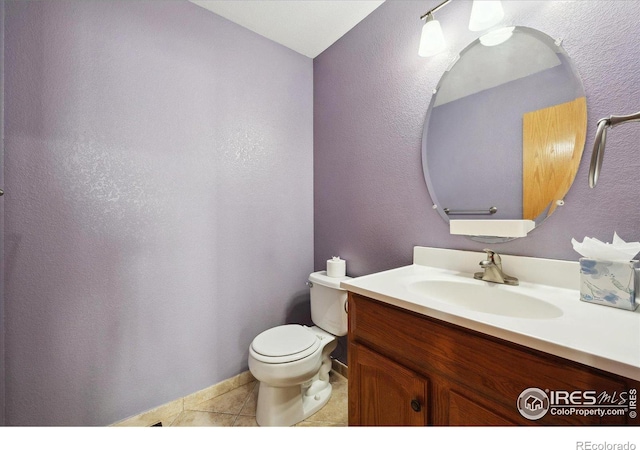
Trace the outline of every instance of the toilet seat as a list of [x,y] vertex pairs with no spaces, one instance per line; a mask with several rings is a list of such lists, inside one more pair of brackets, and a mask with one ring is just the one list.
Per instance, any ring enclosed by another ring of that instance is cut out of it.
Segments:
[[252,356],[257,360],[262,362],[274,364],[291,362],[305,358],[317,351],[320,346],[320,339],[312,332],[308,328],[301,325],[282,325],[267,330],[259,334],[253,341],[250,348]]

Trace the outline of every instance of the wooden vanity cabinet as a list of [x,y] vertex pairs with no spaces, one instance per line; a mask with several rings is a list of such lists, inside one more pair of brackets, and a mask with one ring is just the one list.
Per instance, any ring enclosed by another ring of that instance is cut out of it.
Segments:
[[640,424],[640,419],[630,419],[628,414],[617,416],[546,415],[535,421],[522,417],[516,406],[520,393],[529,388],[556,391],[594,391],[620,394],[634,388],[640,390],[639,382],[467,329],[405,310],[350,292],[349,299],[348,367],[349,425],[399,426],[404,425],[587,425]]
[[[359,344],[354,344],[349,346],[350,360],[355,364],[350,369],[349,377],[354,376],[359,381],[349,385],[349,424],[394,425],[402,425],[423,426],[428,424],[428,380],[385,357]],[[352,416],[359,418],[353,424],[351,420]]]

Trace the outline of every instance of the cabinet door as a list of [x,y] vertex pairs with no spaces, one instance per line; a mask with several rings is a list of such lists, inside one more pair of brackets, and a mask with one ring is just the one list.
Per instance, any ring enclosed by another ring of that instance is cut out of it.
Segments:
[[428,424],[428,384],[427,379],[388,359],[358,344],[353,344],[349,348],[349,425],[396,426],[404,425],[421,426]]
[[501,416],[490,408],[490,405],[486,403],[481,403],[473,400],[463,393],[450,390],[448,397],[448,418],[447,425],[456,426],[467,426],[471,425],[480,426],[502,426],[515,425],[517,424]]

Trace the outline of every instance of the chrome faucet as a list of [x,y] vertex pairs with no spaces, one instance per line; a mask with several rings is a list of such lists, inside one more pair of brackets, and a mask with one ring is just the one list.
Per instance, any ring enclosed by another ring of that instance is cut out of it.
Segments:
[[499,254],[489,249],[483,249],[487,254],[486,259],[481,261],[479,264],[484,270],[483,272],[478,272],[474,274],[474,278],[485,281],[502,284],[513,285],[518,285],[519,283],[518,279],[514,277],[506,275],[502,270],[501,258]]

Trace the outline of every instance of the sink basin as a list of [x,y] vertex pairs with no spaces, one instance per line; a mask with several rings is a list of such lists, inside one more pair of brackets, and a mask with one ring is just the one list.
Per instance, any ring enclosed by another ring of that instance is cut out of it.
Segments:
[[428,297],[434,300],[454,305],[471,310],[484,313],[517,318],[536,319],[549,319],[563,316],[562,310],[555,306],[536,297],[518,291],[518,289],[524,290],[527,288],[507,286],[478,281],[477,283],[464,280],[425,280],[412,283],[408,286],[410,292]]

